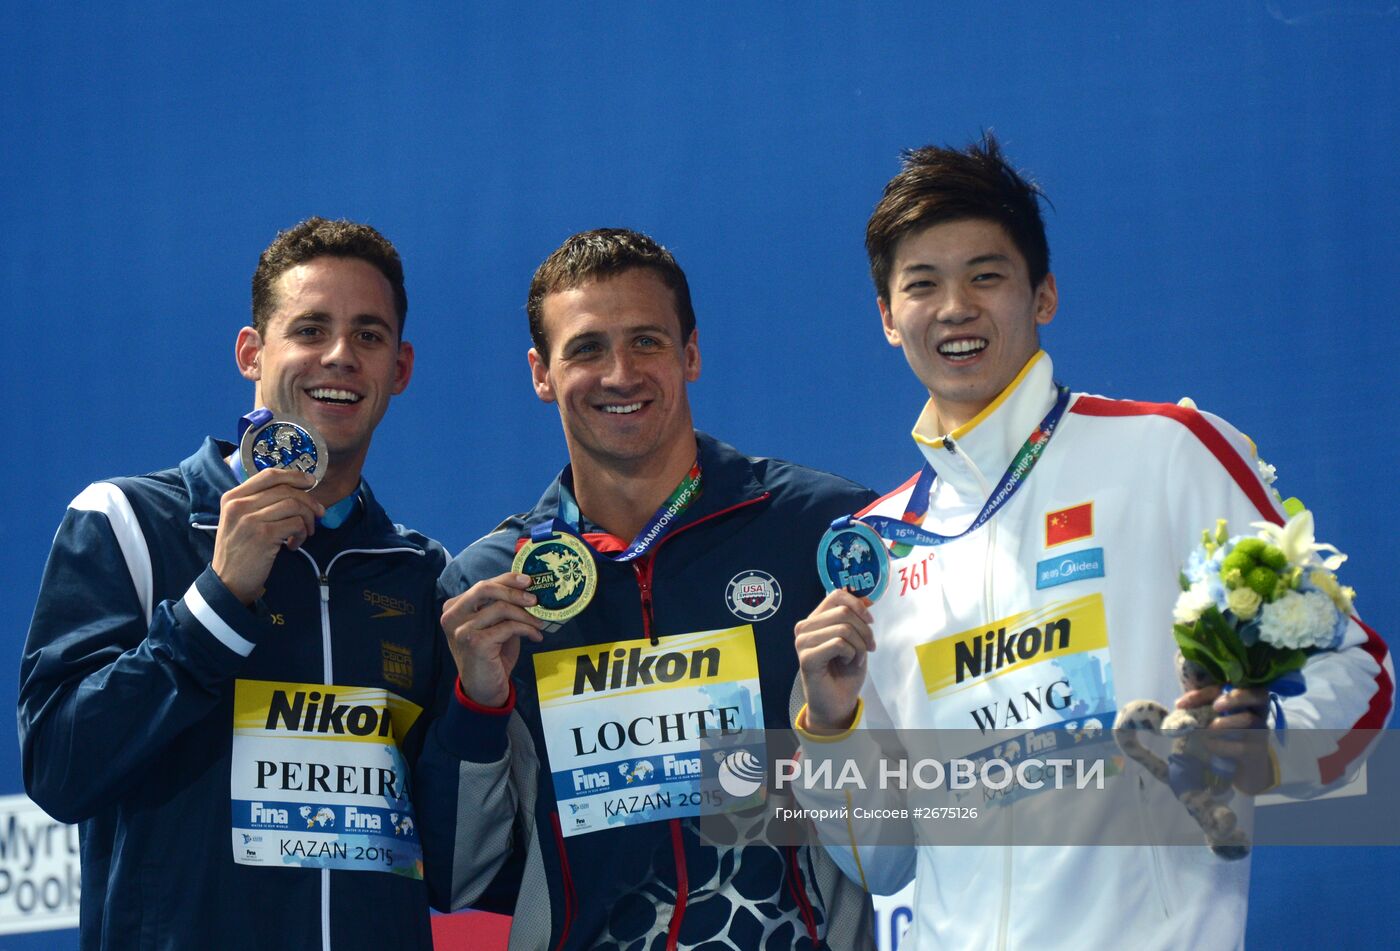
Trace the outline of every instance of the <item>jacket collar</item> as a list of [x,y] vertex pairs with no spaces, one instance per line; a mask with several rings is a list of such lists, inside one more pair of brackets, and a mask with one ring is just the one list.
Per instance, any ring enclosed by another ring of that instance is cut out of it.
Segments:
[[[675,529],[695,522],[742,502],[758,499],[766,492],[750,460],[733,447],[699,430],[695,432],[703,486],[700,495],[686,510],[675,525]],[[573,478],[571,465],[566,465],[525,518],[526,530],[540,522],[559,516],[562,493],[565,489],[572,493]],[[583,532],[600,530],[584,517]]]
[[[212,527],[218,523],[221,495],[237,485],[237,479],[225,459],[237,449],[232,443],[207,436],[199,449],[178,466],[190,500],[190,525]],[[360,489],[364,510],[360,517],[346,526],[348,546],[376,548],[385,547],[423,549],[401,533],[377,501],[367,482],[361,480]]]
[[912,435],[922,454],[944,483],[957,489],[960,496],[969,494],[985,498],[1027,439],[1054,404],[1056,397],[1052,361],[1044,351],[1037,351],[1007,387],[975,417],[949,434],[938,433],[933,401],[929,400],[916,423]]

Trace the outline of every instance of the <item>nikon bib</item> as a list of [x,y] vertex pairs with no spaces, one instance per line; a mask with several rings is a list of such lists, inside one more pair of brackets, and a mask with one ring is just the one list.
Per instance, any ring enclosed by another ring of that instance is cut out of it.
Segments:
[[390,872],[422,879],[422,856],[410,796],[408,769],[398,745],[423,711],[387,689],[238,680],[235,689],[231,781],[233,855],[238,864],[271,867],[301,867]]
[[[540,653],[534,659],[543,728],[563,835],[567,837],[612,827],[700,815],[702,804],[707,812],[728,811],[752,805],[761,799],[761,789],[740,800],[702,783],[702,774],[714,775],[715,765],[702,762],[702,745],[749,730],[761,732],[764,722],[752,625],[727,629],[660,637],[655,644],[639,638]],[[751,747],[761,760],[762,744]]]

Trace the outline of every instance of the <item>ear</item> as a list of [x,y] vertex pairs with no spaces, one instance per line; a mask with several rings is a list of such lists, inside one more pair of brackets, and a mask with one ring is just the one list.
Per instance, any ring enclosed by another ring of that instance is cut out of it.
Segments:
[[685,344],[683,354],[684,378],[687,383],[692,383],[698,380],[701,370],[701,358],[698,343],[698,328],[694,328]]
[[534,389],[539,399],[548,403],[555,403],[557,399],[549,372],[549,368],[544,359],[533,346],[527,354]]
[[240,374],[246,379],[256,382],[262,377],[259,359],[263,344],[260,334],[252,326],[241,328],[236,338],[235,357]]
[[895,326],[892,314],[887,300],[882,296],[877,296],[877,305],[880,313],[885,335],[889,344],[893,347],[902,347],[902,340],[898,330]]
[[412,343],[405,341],[401,341],[398,348],[395,364],[395,375],[390,395],[399,395],[405,390],[409,383],[411,378],[415,360],[415,353]]
[[1053,273],[1048,273],[1036,290],[1035,295],[1035,322],[1039,325],[1045,325],[1051,322],[1056,312],[1058,303],[1058,293],[1055,279]]

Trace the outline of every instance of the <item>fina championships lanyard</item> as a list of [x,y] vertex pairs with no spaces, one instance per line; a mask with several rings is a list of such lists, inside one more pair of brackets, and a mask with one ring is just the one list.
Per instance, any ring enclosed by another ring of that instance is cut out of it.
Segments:
[[616,554],[601,553],[588,542],[576,526],[581,525],[581,516],[570,494],[561,498],[560,516],[534,525],[530,530],[531,541],[544,542],[558,533],[571,534],[579,538],[596,557],[624,563],[637,559],[650,550],[667,534],[674,522],[701,493],[701,469],[698,458],[690,470],[624,551]]
[[[1050,411],[1031,434],[1016,454],[993,492],[974,521],[963,531],[955,535],[945,535],[924,529],[919,524],[928,510],[930,493],[937,474],[931,464],[926,461],[901,519],[872,515],[858,518],[886,540],[907,546],[919,545],[934,546],[944,544],[968,534],[986,523],[1000,507],[1007,503],[1026,480],[1047,446],[1068,405],[1070,394],[1068,387],[1057,384],[1057,398]],[[855,519],[847,515],[833,524],[833,528],[843,527]]]

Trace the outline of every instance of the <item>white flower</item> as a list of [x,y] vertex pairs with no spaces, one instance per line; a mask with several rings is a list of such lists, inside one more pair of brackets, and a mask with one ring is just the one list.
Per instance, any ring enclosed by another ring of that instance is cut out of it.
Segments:
[[1272,486],[1276,481],[1276,468],[1259,457],[1256,457],[1255,462],[1262,481],[1267,485]]
[[1204,581],[1197,581],[1179,595],[1174,607],[1173,618],[1175,623],[1190,625],[1195,623],[1206,609],[1214,604],[1208,583]]
[[[1333,572],[1348,558],[1332,545],[1315,542],[1313,518],[1311,512],[1305,509],[1292,517],[1282,527],[1266,522],[1251,523],[1251,527],[1259,529],[1259,537],[1282,550],[1289,564],[1295,566],[1320,565]],[[1317,552],[1333,552],[1327,558],[1318,558]]]
[[1263,602],[1262,597],[1255,591],[1247,587],[1241,587],[1229,591],[1227,595],[1227,604],[1230,611],[1242,621],[1248,621],[1254,618]]
[[1304,593],[1289,591],[1276,601],[1264,605],[1260,613],[1260,639],[1273,646],[1286,649],[1300,648],[1305,649],[1331,647],[1340,617],[1330,598],[1324,592],[1312,591]]

